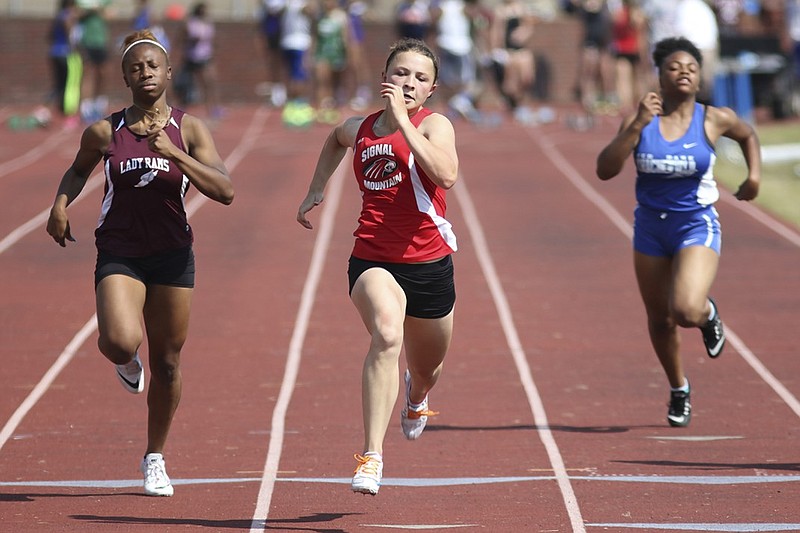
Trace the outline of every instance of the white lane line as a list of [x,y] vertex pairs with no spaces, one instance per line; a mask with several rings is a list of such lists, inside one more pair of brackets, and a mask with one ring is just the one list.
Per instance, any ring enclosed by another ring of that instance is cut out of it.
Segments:
[[62,131],[49,136],[42,142],[37,144],[30,150],[24,154],[10,160],[0,163],[0,178],[41,159],[43,155],[58,146],[62,139],[72,132]]
[[800,247],[800,233],[795,229],[793,229],[775,219],[752,203],[738,200],[733,195],[721,195],[721,200],[746,214],[769,229],[785,239],[795,246]]
[[97,326],[95,313],[79,331],[33,389],[8,420],[0,432],[0,451],[29,411],[34,407],[63,369],[72,359],[75,353],[85,341],[95,330]]
[[[304,285],[287,356],[286,366],[279,394],[273,411],[269,444],[266,461],[250,529],[251,533],[264,530],[267,519],[282,450],[286,415],[293,392],[299,369],[303,346],[316,294],[334,227],[334,218],[340,201],[343,179],[351,157],[345,157],[331,178],[325,198],[312,253],[309,269]],[[298,232],[306,230],[298,225]]]
[[[96,315],[95,313],[75,336],[44,375],[31,392],[10,417],[0,432],[0,451],[6,443],[27,414],[44,394],[63,369],[72,359],[76,351],[97,328]],[[256,137],[265,120],[268,113],[260,108],[255,114],[248,128],[243,135],[243,139],[225,162],[231,173],[241,160],[242,151],[238,150],[240,144],[246,145],[248,150],[254,145]],[[186,206],[187,216],[197,211],[203,202],[197,201]],[[203,197],[199,193],[197,197]],[[83,195],[82,193],[76,200]]]
[[754,370],[778,395],[792,410],[796,416],[800,417],[800,403],[794,395],[777,379],[735,333],[731,331],[726,327],[725,332],[727,339],[740,355]]
[[[37,229],[41,229],[44,235],[45,225],[49,216],[50,208],[49,206],[28,221],[12,231],[0,241],[0,253],[4,252],[28,234]],[[82,192],[69,206],[73,206],[81,201],[89,195],[87,194],[105,182],[101,171],[93,175],[87,182]],[[47,236],[48,240],[51,237]]]
[[[570,480],[594,482],[689,485],[747,485],[800,482],[800,475],[794,474],[785,475],[711,476],[609,475],[570,476]],[[514,483],[551,482],[557,478],[553,475],[539,476],[473,477],[447,478],[383,478],[381,485],[386,486],[420,488],[445,487]],[[141,487],[142,479],[119,480],[9,481],[0,481],[0,487],[16,488],[33,487],[68,488],[93,488],[104,489]],[[187,479],[171,478],[172,485],[189,485],[260,483],[264,479],[260,477],[236,477],[234,478],[193,478]],[[277,477],[274,481],[280,483],[325,484],[350,485],[350,478]]]
[[366,527],[388,529],[411,530],[431,530],[452,529],[456,529],[470,527],[481,527],[480,524],[441,524],[435,525],[431,524],[427,525],[421,524],[410,525],[402,524],[359,524],[360,527]]
[[690,442],[705,442],[723,440],[728,440],[743,439],[743,436],[647,436],[644,438],[655,440],[666,440]]
[[649,530],[694,531],[719,532],[761,532],[784,531],[800,531],[800,524],[763,523],[732,523],[728,524],[716,523],[669,523],[665,524],[657,523],[592,523],[586,525],[590,527],[607,528],[623,528]]
[[[624,219],[614,207],[589,184],[561,153],[557,147],[543,138],[541,133],[536,130],[526,129],[529,135],[553,164],[587,199],[609,217],[612,222],[630,239],[632,235],[632,228],[626,221],[622,227],[620,221]],[[800,403],[794,395],[778,380],[774,376],[731,328],[726,323],[725,330],[726,336],[735,350],[793,411],[800,418]],[[790,243],[800,246],[800,235],[779,223],[767,215],[751,206],[735,205],[758,221],[787,239]]]
[[467,227],[475,247],[475,251],[493,298],[503,330],[533,415],[537,432],[549,458],[574,532],[581,533],[585,531],[583,520],[577,500],[570,482],[568,474],[557,444],[550,429],[543,403],[533,379],[526,355],[515,326],[512,313],[494,265],[485,236],[476,211],[463,177],[453,190],[463,212]]

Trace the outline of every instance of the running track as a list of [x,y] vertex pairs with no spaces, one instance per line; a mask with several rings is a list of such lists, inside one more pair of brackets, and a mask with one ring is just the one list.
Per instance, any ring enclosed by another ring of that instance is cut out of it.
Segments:
[[[125,393],[97,349],[92,284],[94,229],[101,195],[97,176],[70,211],[75,244],[61,250],[44,232],[44,221],[59,179],[74,155],[78,133],[0,131],[0,344],[2,348],[0,416],[0,530],[5,531],[481,531],[495,532],[800,531],[800,372],[796,336],[800,297],[800,232],[725,193],[718,206],[725,230],[723,258],[714,290],[730,340],[720,360],[706,358],[698,331],[684,331],[685,364],[693,386],[694,417],[689,429],[673,429],[665,424],[667,385],[650,347],[633,274],[629,240],[633,190],[631,170],[605,184],[593,177],[595,156],[617,128],[615,119],[581,134],[558,123],[527,129],[511,124],[490,131],[457,122],[462,179],[451,193],[449,217],[460,239],[455,268],[458,296],[455,339],[431,407],[441,412],[418,442],[404,441],[396,417],[385,443],[385,480],[377,498],[351,494],[348,484],[361,443],[360,373],[367,337],[346,295],[346,265],[360,199],[348,173],[331,180],[325,203],[311,215],[317,229],[308,233],[293,220],[328,129],[283,130],[274,111],[235,107],[213,133],[236,182],[235,204],[226,208],[190,194],[187,202],[196,234],[198,281],[189,340],[183,354],[184,395],[165,454],[177,493],[171,499],[143,497],[138,463],[145,441],[145,397]],[[3,122],[12,110],[0,109]]]

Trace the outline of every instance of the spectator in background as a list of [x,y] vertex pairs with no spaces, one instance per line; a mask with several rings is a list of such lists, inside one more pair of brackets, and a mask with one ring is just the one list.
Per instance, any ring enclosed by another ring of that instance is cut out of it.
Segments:
[[711,103],[714,80],[719,63],[719,32],[716,17],[710,6],[703,0],[677,0],[676,18],[677,22],[673,36],[686,38],[694,44],[700,51],[703,57],[701,85],[697,97],[698,101],[702,103]]
[[339,6],[338,0],[321,0],[320,5],[321,9],[316,24],[314,63],[315,84],[317,111],[317,119],[321,122],[328,124],[334,124],[339,122],[340,118],[338,111],[338,99],[342,92],[344,77],[348,61],[350,35],[349,18],[345,10]]
[[429,0],[401,0],[396,11],[396,24],[398,36],[401,38],[405,37],[418,39],[423,41],[427,39],[432,29],[432,25]]
[[[205,103],[209,117],[214,121],[222,117],[222,111],[219,105],[217,90],[217,74],[213,58],[214,52],[215,25],[208,17],[206,2],[200,2],[195,4],[189,17],[186,21],[182,37],[183,51],[183,70],[190,80],[192,88],[197,83]],[[187,98],[189,91],[183,91],[183,104],[188,105],[191,101],[191,97]]]
[[285,104],[287,97],[284,65],[280,44],[282,33],[282,25],[281,20],[285,6],[287,0],[262,0],[262,11],[259,21],[259,32],[263,45],[268,89],[271,104],[276,107],[281,107]]
[[787,0],[785,14],[786,28],[785,33],[784,48],[792,62],[793,76],[795,81],[800,80],[800,0]]
[[132,24],[133,31],[140,31],[149,29],[169,53],[170,50],[170,42],[165,30],[158,22],[158,18],[154,13],[151,7],[149,0],[138,0],[138,6],[136,10]]
[[432,7],[432,21],[435,27],[440,67],[439,91],[447,101],[448,106],[451,111],[469,120],[476,120],[476,115],[472,93],[476,78],[476,60],[473,54],[474,44],[472,37],[472,23],[465,0],[440,0]]
[[[497,80],[492,54],[491,33],[494,16],[492,9],[480,0],[466,0],[466,8],[472,27],[472,37],[476,62],[476,84],[473,95],[473,102],[476,108],[481,108],[487,99],[492,98],[500,91],[496,84]],[[482,115],[482,120],[492,117],[492,115]],[[495,90],[486,90],[491,86]]]
[[646,89],[643,82],[646,77],[642,75],[642,67],[645,62],[642,58],[646,20],[636,0],[622,0],[611,10],[612,22],[612,49],[615,65],[615,81],[616,95],[620,111],[625,114],[632,112]]
[[349,20],[350,31],[351,35],[349,49],[348,71],[350,75],[353,89],[353,96],[350,102],[350,107],[358,112],[367,108],[371,100],[372,87],[369,82],[370,78],[368,60],[364,46],[365,37],[364,18],[370,7],[369,2],[365,0],[346,0],[346,4]]
[[106,10],[110,4],[110,0],[79,0],[78,5],[81,10],[80,23],[79,29],[80,33],[79,47],[82,53],[83,69],[80,109],[81,118],[87,123],[91,123],[105,116],[108,108],[108,99],[105,93],[105,70],[109,54],[110,34],[106,17]]
[[744,14],[744,0],[713,0],[712,8],[715,13],[718,22],[718,26],[720,34],[725,37],[740,35],[740,28]]
[[287,96],[288,100],[282,114],[283,121],[287,126],[300,127],[311,125],[314,119],[314,111],[310,103],[310,90],[309,75],[307,69],[307,54],[312,45],[312,19],[314,12],[314,6],[306,0],[287,0],[281,21],[282,28],[281,47],[287,79]]
[[64,129],[71,129],[77,126],[79,121],[77,113],[79,108],[81,79],[82,75],[82,62],[80,56],[75,50],[73,44],[75,29],[78,23],[78,11],[74,0],[61,0],[57,14],[51,25],[49,35],[49,57],[53,80],[53,86],[49,101],[54,110],[64,118]]
[[657,88],[659,83],[657,70],[652,61],[652,54],[655,43],[674,35],[677,24],[677,5],[675,1],[653,0],[640,0],[641,9],[645,16],[647,22],[646,41],[644,49],[644,53],[648,59],[646,70],[647,74],[646,85],[651,90]]
[[615,90],[613,58],[611,53],[612,21],[606,0],[573,0],[575,11],[582,22],[583,32],[578,79],[577,83],[579,96],[582,107],[587,116],[592,117],[596,112],[609,113],[616,111],[617,101]]
[[492,54],[500,92],[512,113],[515,120],[522,124],[532,124],[536,122],[534,111],[527,106],[534,80],[535,64],[532,44],[535,22],[535,18],[527,5],[520,0],[503,0],[502,4],[497,7],[490,32],[490,38],[492,46]]

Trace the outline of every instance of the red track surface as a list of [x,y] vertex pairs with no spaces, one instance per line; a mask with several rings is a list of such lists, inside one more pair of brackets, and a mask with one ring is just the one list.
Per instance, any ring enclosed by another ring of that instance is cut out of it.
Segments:
[[[199,270],[190,336],[183,357],[184,393],[165,455],[176,489],[172,499],[143,497],[138,464],[145,442],[145,397],[125,393],[94,344],[92,274],[94,262],[93,230],[99,208],[100,190],[89,191],[69,212],[77,244],[61,250],[45,233],[43,219],[22,227],[47,208],[78,143],[78,133],[0,131],[0,344],[2,348],[0,417],[0,531],[209,531],[250,530],[327,532],[433,530],[509,532],[602,531],[800,531],[800,383],[795,330],[800,304],[800,236],[796,227],[777,234],[777,222],[755,210],[742,210],[726,191],[719,205],[724,231],[723,260],[713,291],[730,336],[720,360],[707,359],[697,331],[684,331],[684,356],[693,387],[694,418],[689,429],[672,429],[665,424],[667,385],[650,347],[632,269],[628,227],[633,205],[632,170],[606,184],[593,177],[595,156],[617,128],[614,120],[582,133],[567,129],[562,122],[528,129],[509,123],[498,129],[482,129],[458,122],[457,131],[463,180],[451,191],[449,217],[459,237],[456,270],[458,301],[454,343],[431,406],[440,412],[418,442],[405,441],[395,421],[385,443],[384,485],[376,498],[352,494],[347,485],[361,445],[360,372],[368,338],[347,297],[345,270],[360,199],[348,173],[338,202],[333,181],[324,206],[312,214],[317,230],[308,233],[293,220],[328,129],[286,130],[273,111],[235,107],[215,130],[218,147],[232,169],[237,198],[230,208],[204,202],[192,216]],[[18,158],[36,148],[31,161]]]

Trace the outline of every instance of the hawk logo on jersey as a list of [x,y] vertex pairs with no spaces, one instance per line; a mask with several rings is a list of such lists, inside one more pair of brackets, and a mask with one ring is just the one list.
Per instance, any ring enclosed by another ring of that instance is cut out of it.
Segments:
[[364,183],[364,187],[371,190],[385,190],[394,187],[402,181],[402,174],[397,171],[397,162],[392,159],[384,157],[380,157],[366,165],[363,172],[365,178]]
[[368,180],[375,181],[383,179],[394,173],[397,167],[397,163],[392,159],[382,157],[368,164],[364,170],[364,175]]
[[144,174],[140,177],[140,181],[133,187],[139,188],[143,187],[147,185],[153,181],[157,175],[159,171],[155,169],[151,169],[150,171]]

